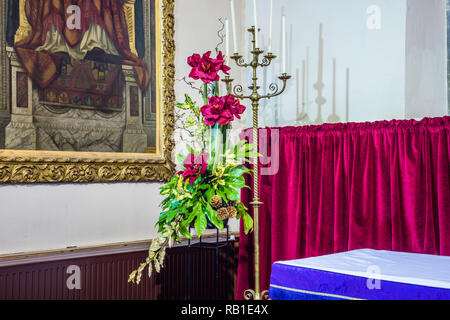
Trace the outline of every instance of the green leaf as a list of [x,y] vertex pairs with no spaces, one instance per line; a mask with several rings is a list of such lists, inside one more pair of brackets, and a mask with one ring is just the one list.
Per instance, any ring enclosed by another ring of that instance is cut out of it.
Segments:
[[178,163],[181,165],[183,165],[186,157],[184,155],[180,154],[178,154],[177,157]]
[[238,220],[242,218],[246,213],[247,215],[248,208],[240,202],[237,204],[238,216],[237,214],[236,219],[238,219]]
[[191,107],[189,105],[181,103],[177,103],[176,106],[178,108],[184,110],[189,110]]
[[188,144],[186,144],[186,148],[190,154],[194,154],[195,155],[196,153],[194,149]]
[[185,94],[185,102],[186,104],[192,106],[196,104],[192,101],[192,100],[188,94]]
[[230,185],[231,186],[237,189],[248,188],[252,189],[247,185],[246,186],[245,179],[243,178],[241,179],[233,179],[229,181],[228,181]]
[[246,212],[243,216],[244,228],[245,234],[247,234],[253,230],[253,221],[252,217],[248,214]]
[[169,209],[169,208],[172,204],[172,202],[170,202],[174,199],[168,198],[164,200],[166,200],[167,201],[163,201],[161,204],[163,210]]
[[247,212],[248,210],[248,208],[241,202],[239,202],[237,206],[238,211]]
[[208,202],[204,208],[204,209],[207,214],[207,216],[211,223],[213,223],[219,230],[223,230],[224,226],[223,223],[224,222],[217,217],[217,213]]
[[250,172],[250,170],[246,168],[246,167],[242,165],[238,165],[230,170],[228,174],[232,177],[237,178],[241,177],[245,174]]
[[159,217],[159,220],[165,220],[167,216],[168,212],[169,211],[165,211],[161,213]]
[[224,186],[222,187],[227,196],[227,200],[228,199],[232,201],[239,200],[240,196],[239,192],[233,188],[226,186]]
[[179,228],[179,232],[182,236],[186,238],[191,239],[191,237],[190,233],[188,229],[188,224],[190,224],[190,221],[187,225],[182,223],[180,224]]
[[181,204],[183,202],[177,201],[171,201],[171,207],[170,205],[171,210],[173,210],[178,209],[178,208]]
[[228,199],[225,194],[226,193],[221,192],[223,191],[219,189],[216,190],[217,195],[221,197],[223,200],[227,200]]
[[185,128],[188,128],[194,126],[198,123],[197,120],[196,116],[192,115],[193,116],[190,116],[186,119],[185,124]]
[[[204,235],[202,234],[206,231],[207,225],[207,219],[205,215],[203,214],[202,210],[200,209],[197,215],[196,214],[195,227],[196,231],[199,236]],[[201,206],[199,207],[201,208]]]
[[193,210],[189,212],[185,215],[185,218],[180,225],[182,225],[187,228],[192,222],[196,217],[196,214],[194,210]]
[[210,203],[211,199],[215,194],[214,190],[213,188],[209,188],[205,193],[205,196],[208,203]]
[[255,144],[248,144],[244,142],[246,141],[241,140],[236,146],[234,150],[235,155],[237,160],[242,160],[246,162],[249,162],[248,158],[257,158],[261,156],[262,155],[256,152]]
[[229,180],[234,183],[245,183],[245,179],[244,176],[240,176],[235,178],[229,179]]
[[235,147],[234,150],[238,150],[242,148],[246,143],[246,141],[245,140],[242,140],[238,141],[238,142]]
[[178,211],[176,210],[170,210],[172,211],[168,211],[166,218],[166,223],[170,223],[174,220],[178,213]]
[[258,158],[262,156],[260,153],[255,152],[251,151],[253,152],[247,152],[245,153],[245,157],[250,158]]
[[246,144],[243,146],[245,151],[249,151],[255,148],[255,144]]
[[200,214],[202,213],[202,207],[200,202],[198,201],[197,201],[194,206],[193,209],[193,215],[196,217]]

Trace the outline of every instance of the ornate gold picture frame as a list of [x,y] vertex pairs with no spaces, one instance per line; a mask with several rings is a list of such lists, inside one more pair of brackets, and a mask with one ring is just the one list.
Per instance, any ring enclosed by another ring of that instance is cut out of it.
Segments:
[[[38,91],[32,79],[23,76],[14,48],[8,45],[7,39],[8,9],[8,1],[1,1],[0,10],[1,17],[0,26],[0,75],[2,83],[0,90],[0,146],[5,146],[0,151],[0,183],[7,184],[40,183],[75,183],[167,181],[174,174],[175,166],[172,161],[174,121],[174,77],[175,73],[174,60],[175,53],[174,34],[174,0],[141,0],[145,9],[141,21],[145,27],[146,42],[153,38],[156,57],[150,79],[155,85],[153,105],[149,99],[149,95],[137,94],[135,101],[139,102],[139,110],[135,112],[135,118],[144,121],[145,113],[144,106],[154,109],[147,121],[154,124],[152,145],[145,145],[145,152],[127,152],[125,146],[142,140],[138,132],[143,132],[141,122],[133,122],[131,111],[124,111],[123,117],[127,123],[122,132],[129,133],[127,142],[123,136],[121,142],[122,152],[109,152],[93,150],[83,151],[71,150],[67,151],[29,148],[27,144],[23,149],[6,148],[6,142],[18,137],[8,138],[6,133],[17,132],[19,136],[25,130],[35,127],[33,122],[47,118],[37,116],[32,109],[21,108],[20,103],[27,105],[42,105]],[[134,30],[134,15],[132,7],[137,0],[126,0],[125,12],[131,52],[136,53],[136,47]],[[124,66],[123,70],[124,88],[123,100],[124,110],[133,98],[129,90],[137,82],[132,67]],[[69,108],[56,101],[54,105],[46,106],[45,112],[68,112]],[[15,36],[20,37],[23,31],[24,15],[20,12],[21,21]],[[28,88],[24,97],[17,92],[21,81]],[[148,16],[150,5],[154,8],[155,17],[152,24]],[[111,114],[112,110],[103,110],[104,115]],[[88,106],[84,109],[81,106],[75,110],[89,110]],[[24,0],[19,0],[22,11]]]

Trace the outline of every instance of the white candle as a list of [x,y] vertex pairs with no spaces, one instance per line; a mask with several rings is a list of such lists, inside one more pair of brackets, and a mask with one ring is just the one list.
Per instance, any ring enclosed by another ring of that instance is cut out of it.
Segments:
[[258,37],[258,29],[257,12],[257,7],[256,0],[253,0],[254,8],[254,17],[255,35],[255,44],[256,48],[259,48]]
[[230,0],[231,9],[232,23],[233,36],[234,48],[234,53],[237,53],[237,41],[236,26],[235,11],[234,0]]
[[269,47],[268,49],[269,53],[272,53],[272,44],[273,26],[273,10],[274,2],[275,1],[271,0],[270,15],[270,19],[269,36]]
[[282,73],[286,73],[286,63],[287,61],[286,56],[287,52],[286,45],[286,18],[283,14],[282,19]]
[[246,61],[250,61],[250,51],[252,51],[252,49],[250,45],[250,41],[251,41],[249,37],[251,35],[248,35],[245,39],[245,45],[244,49],[245,53],[245,59]]
[[300,84],[300,73],[298,68],[296,68],[296,100],[297,120],[299,120],[300,116],[300,94],[299,90]]
[[319,80],[322,81],[323,79],[323,54],[324,56],[323,48],[324,50],[323,43],[323,26],[324,25],[320,24],[319,41],[319,59],[318,74]]
[[226,50],[226,54],[227,60],[230,56],[230,52],[229,39],[229,22],[227,18],[225,21],[225,28],[226,36],[225,34],[226,41],[225,46]]

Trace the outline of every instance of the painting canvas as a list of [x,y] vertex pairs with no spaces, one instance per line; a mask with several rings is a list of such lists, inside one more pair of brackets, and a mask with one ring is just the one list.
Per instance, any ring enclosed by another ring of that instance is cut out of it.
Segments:
[[2,70],[3,84],[9,84],[9,88],[4,87],[0,107],[0,149],[11,150],[31,150],[122,153],[155,153],[157,145],[158,107],[158,52],[157,35],[159,26],[157,22],[157,0],[9,0],[4,2],[6,16],[3,27]]
[[172,161],[174,119],[173,111],[175,98],[174,87],[174,0],[1,0],[0,5],[0,102],[0,183],[58,183],[166,181],[173,175],[175,165]]

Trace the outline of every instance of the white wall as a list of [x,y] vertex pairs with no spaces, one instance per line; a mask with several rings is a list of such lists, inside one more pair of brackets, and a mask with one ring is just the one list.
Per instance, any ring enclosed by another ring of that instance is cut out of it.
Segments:
[[[323,24],[323,81],[324,85],[323,96],[327,101],[321,111],[320,117],[325,123],[332,113],[333,105],[333,60],[336,59],[336,93],[335,97],[337,121],[351,121],[358,122],[400,118],[404,118],[404,88],[406,5],[406,0],[343,0],[339,1],[329,0],[275,0],[274,21],[274,53],[281,57],[281,15],[286,14],[288,38],[288,72],[295,78],[290,81],[288,90],[283,96],[268,103],[264,108],[265,124],[271,126],[295,125],[298,108],[301,112],[303,70],[302,61],[306,64],[305,76],[306,80],[305,108],[310,120],[310,124],[320,119],[316,100],[318,93],[313,85],[318,81],[319,57],[319,26]],[[367,21],[371,15],[366,12],[371,5],[377,5],[381,11],[381,28],[374,30],[367,28]],[[267,40],[269,25],[269,0],[262,0],[260,25],[263,31],[263,35]],[[277,59],[275,66],[267,72],[266,87],[281,71],[281,59]],[[247,8],[247,24],[253,24],[252,5]],[[349,107],[347,118],[347,69],[349,69]],[[296,75],[301,77],[297,87]],[[300,102],[297,107],[297,96]]]
[[[159,193],[160,183],[120,184],[50,185],[10,186],[0,185],[0,255],[24,252],[58,249],[75,246],[81,247],[149,239],[158,236],[154,226],[160,213],[159,204],[162,199]],[[176,79],[188,76],[187,57],[195,52],[202,53],[207,50],[214,50],[218,41],[216,33],[220,25],[218,18],[230,16],[229,4],[227,0],[201,0],[176,0],[175,12],[176,26],[175,40],[176,44]],[[182,82],[176,82],[177,99],[182,100],[187,87]],[[232,230],[238,230],[236,222]]]
[[94,184],[15,186],[0,186],[0,195],[1,210],[0,217],[0,254],[57,249],[75,246],[80,247],[147,239],[155,235],[154,226],[158,212],[158,205],[162,199],[159,195],[158,188],[160,184]]
[[447,113],[447,38],[446,15],[446,0],[408,0],[408,12],[406,42],[406,118],[439,117]]
[[[281,15],[286,14],[288,38],[288,72],[293,76],[285,95],[262,104],[261,121],[263,125],[274,126],[313,124],[318,120],[325,122],[347,121],[356,122],[440,116],[447,115],[447,64],[445,0],[276,0],[274,11],[274,54],[281,58]],[[313,85],[318,81],[319,25],[323,24],[323,96],[327,101],[322,108],[320,119],[316,100],[318,93]],[[268,41],[270,0],[258,0],[258,23],[263,32],[260,41],[266,50]],[[281,59],[277,59],[273,66],[258,75],[264,84],[262,91],[272,82],[276,81],[281,71]],[[302,112],[303,59],[306,65],[305,78],[305,111],[309,117],[297,122],[297,114]],[[247,26],[254,24],[252,0],[247,0],[246,17]],[[380,28],[368,28],[368,21],[379,13]],[[336,63],[335,96],[333,92],[333,59]],[[337,119],[329,119],[333,109],[334,99]],[[380,9],[378,13],[367,9],[374,6]],[[347,68],[349,72],[349,84],[347,100]]]

